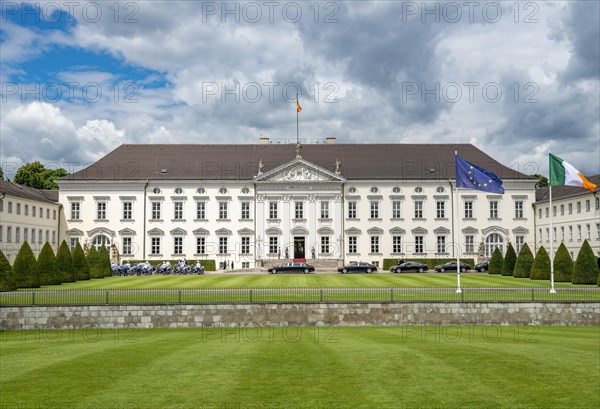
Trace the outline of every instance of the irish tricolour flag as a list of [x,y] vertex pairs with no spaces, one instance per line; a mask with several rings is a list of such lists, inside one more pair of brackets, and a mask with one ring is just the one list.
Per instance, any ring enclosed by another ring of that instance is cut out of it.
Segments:
[[592,192],[595,192],[597,186],[586,179],[577,169],[567,162],[560,158],[550,153],[549,155],[550,171],[550,175],[549,182],[551,186],[560,186],[565,185],[582,187]]

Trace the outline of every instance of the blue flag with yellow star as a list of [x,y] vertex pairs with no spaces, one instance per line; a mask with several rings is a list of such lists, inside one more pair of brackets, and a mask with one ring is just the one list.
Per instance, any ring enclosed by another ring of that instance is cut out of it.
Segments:
[[459,156],[455,154],[456,166],[456,186],[460,187],[480,190],[495,193],[503,194],[505,191],[502,185],[502,180],[493,173],[485,169],[467,162]]

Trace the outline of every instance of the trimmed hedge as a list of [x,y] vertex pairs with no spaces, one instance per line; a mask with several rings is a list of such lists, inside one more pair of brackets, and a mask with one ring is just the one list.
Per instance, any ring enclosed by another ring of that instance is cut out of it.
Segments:
[[[449,262],[456,262],[456,258],[437,258],[433,259],[421,258],[408,258],[403,260],[407,262],[418,262],[428,265],[429,269],[433,269],[436,265],[440,265]],[[383,266],[382,268],[384,271],[389,270],[390,267],[397,265],[397,259],[391,259],[387,258],[383,260]],[[474,259],[470,258],[461,258],[460,261],[469,265],[473,268],[475,264]]]
[[550,258],[547,252],[543,246],[541,246],[537,253],[531,270],[530,279],[539,280],[550,280]]
[[78,242],[72,253],[73,268],[75,275],[75,280],[90,280],[89,268],[87,260],[83,250],[79,242]]
[[529,278],[534,261],[534,256],[526,242],[521,249],[518,256],[513,273],[513,276],[517,278]]
[[13,291],[17,290],[17,286],[15,277],[11,266],[8,260],[0,249],[0,291]]
[[561,243],[556,253],[554,260],[554,270],[555,274],[554,277],[555,282],[571,282],[572,280],[574,265],[572,258],[564,243]]
[[592,249],[587,240],[584,240],[575,262],[572,280],[573,284],[592,284],[596,285],[598,282],[600,274],[600,270],[597,264],[595,256]]
[[50,244],[46,242],[38,256],[37,262],[39,271],[40,281],[41,285],[58,285],[62,283],[62,281],[56,265],[56,258],[54,254],[53,250]]
[[110,258],[108,251],[104,245],[102,245],[99,250],[99,255],[101,262],[102,268],[102,272],[104,276],[104,277],[108,277],[112,276],[112,270]]
[[38,267],[36,259],[28,243],[24,242],[16,256],[13,266],[13,271],[16,278],[16,283],[19,288],[37,288],[41,287]]
[[74,272],[73,267],[73,263],[71,253],[68,246],[63,239],[56,256],[56,265],[58,273],[63,283],[72,282],[76,281]]
[[502,276],[513,276],[513,272],[516,264],[517,256],[513,246],[509,242],[506,253],[504,257],[501,273]]
[[489,266],[488,271],[489,274],[501,274],[504,261],[504,256],[503,258],[502,252],[499,247],[496,247],[489,262]]
[[87,259],[89,270],[90,278],[94,279],[103,278],[105,275],[102,269],[102,261],[96,247],[92,245],[87,255]]

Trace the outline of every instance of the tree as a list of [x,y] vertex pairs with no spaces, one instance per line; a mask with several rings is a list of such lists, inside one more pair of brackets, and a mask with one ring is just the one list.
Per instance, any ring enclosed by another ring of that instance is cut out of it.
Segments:
[[554,258],[554,263],[555,281],[560,282],[571,282],[573,273],[574,265],[572,258],[564,243],[561,243],[558,249]]
[[3,170],[0,166],[0,180],[4,180]]
[[513,276],[517,278],[529,278],[534,261],[533,254],[526,242],[521,249],[518,256],[513,273]]
[[14,275],[13,270],[8,260],[5,256],[1,250],[0,252],[0,291],[13,291],[17,290],[16,280]]
[[102,261],[100,257],[99,253],[96,249],[96,247],[92,245],[87,255],[87,260],[89,268],[89,272],[90,278],[104,278],[104,273],[102,270]]
[[501,272],[502,276],[512,276],[515,266],[517,257],[514,248],[511,243],[509,243],[507,249],[504,259]]
[[72,253],[73,267],[75,275],[75,280],[89,280],[90,278],[89,268],[87,260],[83,250],[79,242],[78,241]]
[[61,168],[55,169],[47,169],[38,161],[28,163],[19,167],[14,177],[13,182],[19,184],[30,187],[40,189],[46,189],[57,190],[58,186],[55,182],[56,179],[69,175],[68,174],[65,169]]
[[530,175],[532,176],[538,179],[537,180],[535,187],[538,188],[544,188],[549,187],[549,183],[548,178],[540,174],[534,173],[536,174]]
[[538,251],[534,260],[530,275],[530,279],[539,280],[550,280],[550,258],[547,252],[543,246],[541,246]]
[[573,284],[597,284],[599,278],[600,270],[597,264],[595,256],[592,249],[587,240],[584,240],[575,262],[573,272],[572,280]]
[[24,242],[16,256],[13,266],[13,271],[16,278],[16,283],[19,288],[37,288],[41,286],[38,268],[36,259],[28,243]]
[[108,251],[104,245],[102,245],[99,250],[99,255],[102,262],[102,270],[104,274],[105,277],[109,277],[112,276],[112,267],[109,254]]
[[504,259],[502,253],[502,252],[499,247],[496,247],[496,248],[493,253],[489,263],[488,273],[491,274],[501,274]]
[[71,253],[68,246],[63,239],[56,256],[56,265],[59,277],[61,278],[61,282],[74,282],[76,281],[74,272],[73,267],[73,263]]
[[39,254],[37,262],[40,277],[40,281],[41,285],[56,285],[61,284],[61,280],[56,267],[56,258],[50,244],[46,242]]

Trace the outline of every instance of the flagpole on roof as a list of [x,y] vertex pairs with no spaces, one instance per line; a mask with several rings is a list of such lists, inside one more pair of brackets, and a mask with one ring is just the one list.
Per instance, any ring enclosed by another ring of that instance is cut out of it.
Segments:
[[[456,220],[455,243],[454,242],[455,247],[457,264],[457,288],[456,293],[462,293],[460,281],[460,251],[461,249],[459,244],[460,242],[459,236],[460,232],[459,226],[460,214],[459,206],[458,189],[458,184],[456,179],[455,181],[456,210],[457,216]],[[455,149],[455,164],[456,162],[457,151]],[[454,217],[454,213],[452,216]]]
[[297,107],[296,112],[297,110],[297,144],[299,144],[299,113],[300,111],[298,107],[299,107],[299,103],[298,94],[296,96]]
[[553,244],[554,238],[553,221],[552,198],[552,183],[551,185],[552,177],[551,173],[552,171],[552,166],[549,166],[549,203],[550,223],[549,232],[550,238],[549,236],[550,242],[550,260],[551,286],[550,293],[556,293],[554,282],[554,257]]

